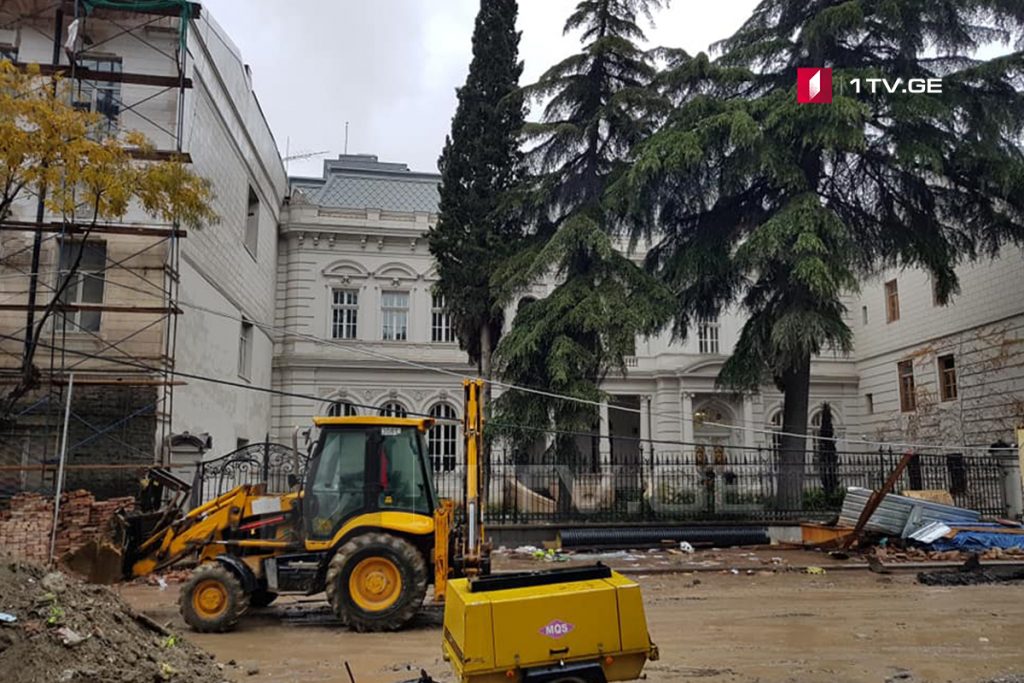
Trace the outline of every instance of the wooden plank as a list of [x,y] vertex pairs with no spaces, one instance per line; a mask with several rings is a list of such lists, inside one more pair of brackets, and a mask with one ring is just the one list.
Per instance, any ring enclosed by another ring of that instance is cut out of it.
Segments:
[[[130,84],[169,88],[193,88],[192,79],[172,75],[168,76],[162,75],[125,72],[103,72],[76,66],[73,70],[73,77],[80,81],[92,81]],[[67,77],[72,77],[72,65],[32,64],[33,69],[37,67],[40,74],[45,76],[56,75]],[[30,66],[28,63],[19,62],[14,65],[23,70]]]
[[904,490],[901,495],[912,498],[932,502],[938,503],[950,506],[955,506],[955,502],[948,490]]
[[37,231],[49,233],[65,232],[72,236],[82,234],[88,230],[93,234],[105,234],[167,238],[173,236],[180,238],[187,238],[187,230],[155,227],[131,224],[97,224],[93,226],[87,223],[63,223],[55,221],[46,223],[39,223],[28,221],[16,221],[8,220],[0,222],[0,229],[28,231]]
[[190,153],[171,150],[153,150],[145,151],[137,149],[131,149],[128,154],[133,158],[139,160],[165,162],[174,161],[186,164],[192,164],[192,159]]
[[[118,313],[130,313],[173,315],[179,315],[183,312],[177,307],[149,307],[100,304],[58,304],[54,305],[55,310],[71,312],[76,311],[92,311]],[[26,304],[0,304],[0,311],[28,311],[30,307]],[[38,304],[32,309],[39,310],[45,308],[45,304]]]

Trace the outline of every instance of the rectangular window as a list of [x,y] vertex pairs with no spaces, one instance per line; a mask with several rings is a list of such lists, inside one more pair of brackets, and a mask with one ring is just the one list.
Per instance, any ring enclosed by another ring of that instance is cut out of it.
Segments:
[[[61,297],[61,302],[65,304],[80,305],[87,304],[98,305],[103,303],[105,286],[106,244],[101,242],[83,242],[65,241],[60,244],[59,282],[64,283],[67,279],[67,285]],[[73,332],[83,331],[96,332],[100,329],[101,315],[100,310],[73,310],[64,312],[63,319],[66,331]],[[77,260],[78,266],[75,272],[70,273]]]
[[446,303],[443,295],[433,294],[432,299],[432,342],[447,343],[455,342],[455,335],[450,316],[446,308]]
[[872,393],[865,394],[865,406],[867,414],[874,414],[874,399]]
[[958,395],[958,391],[955,359],[953,355],[938,356],[939,383],[940,385],[940,396],[942,401],[948,401],[955,400]]
[[12,62],[17,62],[18,50],[16,46],[8,44],[0,44],[0,61],[4,60],[8,60]]
[[862,307],[862,324],[866,326],[868,323],[869,318],[868,315],[868,308],[866,305]]
[[887,321],[889,323],[899,320],[900,316],[899,298],[898,293],[897,281],[895,279],[885,283],[885,297]]
[[244,379],[248,379],[251,377],[253,334],[253,324],[243,319],[240,329],[238,363],[238,375]]
[[358,290],[342,289],[332,289],[332,338],[351,340],[357,338],[358,294]]
[[719,323],[717,317],[710,317],[698,319],[698,336],[699,352],[702,354],[719,354]]
[[240,450],[248,446],[250,442],[249,439],[238,437],[240,438],[236,438],[236,450]]
[[898,375],[900,404],[902,412],[913,412],[916,408],[916,393],[913,365],[913,360],[898,362]]
[[[103,117],[99,130],[100,134],[116,134],[121,105],[121,83],[102,80],[82,80],[77,83],[73,92],[72,106],[80,110],[94,112]],[[122,63],[119,57],[86,55],[79,58],[78,66],[84,69],[107,74],[118,74],[122,72]]]
[[408,335],[409,294],[405,292],[384,291],[381,296],[382,339],[386,341],[407,341]]
[[248,193],[247,212],[244,236],[244,246],[255,259],[257,257],[258,241],[259,237],[260,203],[258,197],[252,187],[249,187]]

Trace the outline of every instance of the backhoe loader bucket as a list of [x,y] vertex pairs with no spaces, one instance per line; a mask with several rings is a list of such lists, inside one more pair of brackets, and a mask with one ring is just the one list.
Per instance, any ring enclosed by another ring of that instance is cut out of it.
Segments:
[[596,566],[453,580],[448,583],[445,608],[443,650],[460,683],[552,683],[557,682],[596,683],[637,679],[648,659],[657,659],[657,649],[649,638],[639,585],[601,564]]
[[131,577],[131,565],[135,561],[139,548],[147,539],[164,531],[183,514],[182,509],[191,486],[164,468],[151,468],[140,481],[140,490],[138,498],[139,510],[135,511],[120,510],[116,512],[104,534],[67,553],[60,559],[62,564],[91,583],[111,584]]

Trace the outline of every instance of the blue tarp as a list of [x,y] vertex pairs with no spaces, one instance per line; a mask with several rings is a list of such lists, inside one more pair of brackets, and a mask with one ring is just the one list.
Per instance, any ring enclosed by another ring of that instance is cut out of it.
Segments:
[[974,552],[997,548],[1005,549],[1016,548],[1024,548],[1024,534],[1016,533],[1006,533],[1008,528],[998,524],[979,524],[971,524],[971,527],[991,527],[993,532],[958,530],[957,525],[948,525],[958,533],[951,539],[941,538],[930,544],[930,548],[937,551],[958,550]]

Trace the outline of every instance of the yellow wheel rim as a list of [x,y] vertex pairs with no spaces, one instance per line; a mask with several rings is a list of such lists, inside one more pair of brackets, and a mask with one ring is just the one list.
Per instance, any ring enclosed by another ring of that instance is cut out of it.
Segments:
[[195,613],[203,619],[213,619],[218,617],[226,611],[228,603],[228,590],[221,582],[214,579],[207,579],[198,583],[192,591],[192,603]]
[[389,559],[382,557],[372,557],[360,561],[354,568],[349,577],[349,593],[357,606],[366,612],[376,612],[385,610],[395,604],[401,594],[402,586],[401,576],[397,566]]

